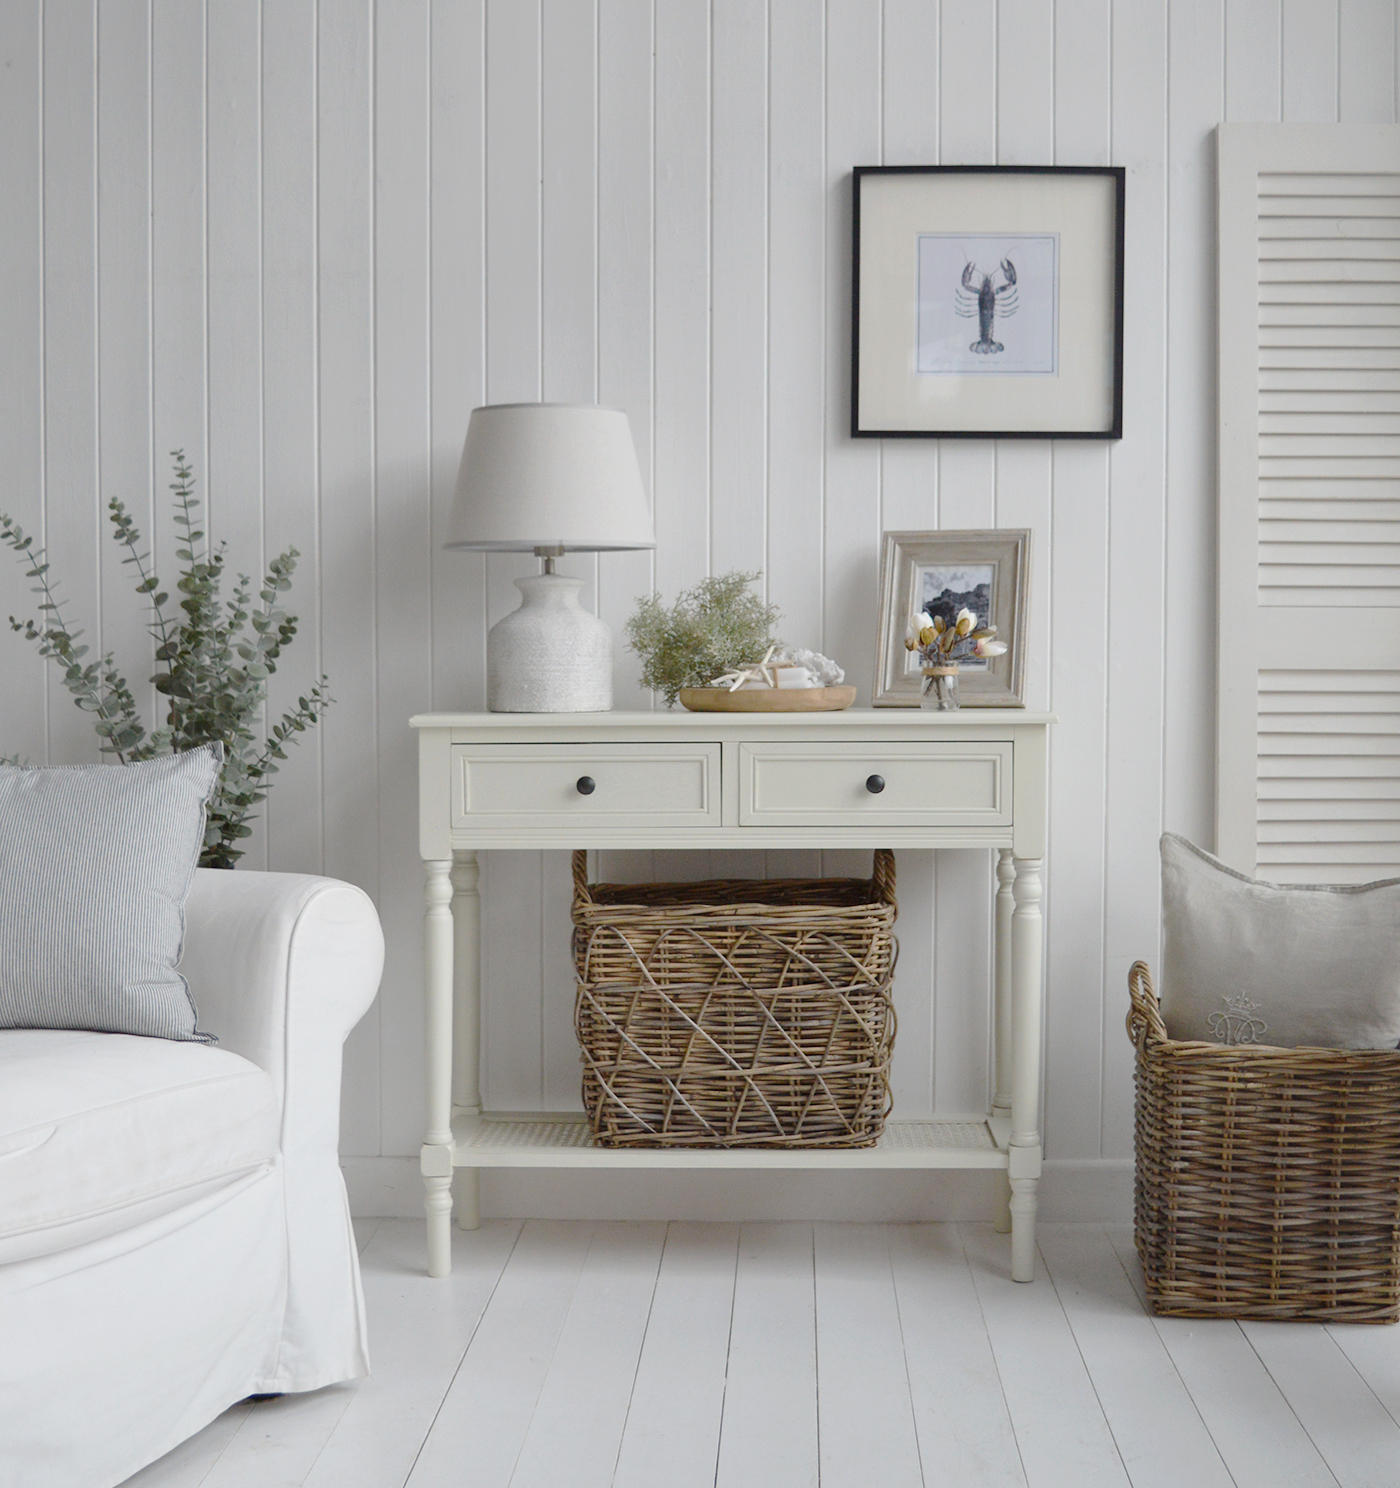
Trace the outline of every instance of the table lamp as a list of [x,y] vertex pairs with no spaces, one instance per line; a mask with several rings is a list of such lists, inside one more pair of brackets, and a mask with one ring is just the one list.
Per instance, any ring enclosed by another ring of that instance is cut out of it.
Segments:
[[535,403],[482,406],[471,413],[458,475],[447,548],[534,553],[544,564],[539,575],[514,580],[523,597],[521,606],[494,625],[487,638],[487,707],[496,712],[602,712],[612,708],[612,637],[608,625],[579,606],[580,580],[555,573],[555,559],[568,551],[607,551],[654,548],[654,529],[625,412],[593,405]]

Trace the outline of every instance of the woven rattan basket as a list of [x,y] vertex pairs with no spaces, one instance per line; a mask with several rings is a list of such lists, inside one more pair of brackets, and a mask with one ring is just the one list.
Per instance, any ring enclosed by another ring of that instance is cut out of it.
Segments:
[[1159,1315],[1392,1322],[1400,1315],[1400,1051],[1225,1046],[1168,1039],[1146,965],[1138,961],[1130,971],[1128,1031],[1137,1051],[1135,1237],[1149,1296]]
[[871,879],[719,880],[689,884],[588,885],[585,854],[574,853],[574,953],[577,978],[576,1026],[584,1069],[583,1098],[594,1141],[607,1147],[861,1147],[877,1141],[890,1107],[889,1069],[896,1024],[891,993],[896,909],[894,854],[877,850]]

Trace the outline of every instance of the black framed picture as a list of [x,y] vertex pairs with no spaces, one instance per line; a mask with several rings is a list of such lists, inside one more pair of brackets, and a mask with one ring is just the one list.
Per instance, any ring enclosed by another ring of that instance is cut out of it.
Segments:
[[1121,167],[1001,166],[862,166],[854,168],[851,432],[854,437],[1047,438],[1119,439],[1122,435],[1125,170]]

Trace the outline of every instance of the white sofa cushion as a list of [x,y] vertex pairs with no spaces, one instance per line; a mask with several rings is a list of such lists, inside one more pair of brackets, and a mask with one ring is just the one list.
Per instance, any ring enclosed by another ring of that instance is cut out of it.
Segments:
[[113,1233],[172,1209],[275,1160],[278,1147],[278,1106],[268,1074],[237,1054],[193,1042],[68,1030],[0,1030],[0,1263],[46,1254]]

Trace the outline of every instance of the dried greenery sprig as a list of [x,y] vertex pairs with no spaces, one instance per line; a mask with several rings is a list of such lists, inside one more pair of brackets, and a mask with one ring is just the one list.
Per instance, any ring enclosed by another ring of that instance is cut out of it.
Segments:
[[774,643],[773,628],[782,617],[777,607],[766,603],[749,588],[762,574],[737,572],[706,578],[693,588],[680,594],[674,606],[668,610],[657,595],[642,597],[624,630],[629,644],[643,659],[641,685],[661,691],[668,707],[674,705],[682,687],[703,687],[722,673],[757,661]]
[[280,607],[279,596],[290,589],[298,552],[292,547],[273,559],[254,599],[252,579],[239,574],[228,601],[219,596],[225,569],[224,544],[212,548],[200,525],[192,470],[181,451],[173,451],[176,557],[186,565],[176,585],[182,617],[169,613],[170,595],[162,589],[136,524],[119,498],[107,503],[115,537],[137,574],[136,592],[150,599],[148,628],[156,643],[157,672],[149,679],[168,704],[164,725],[147,732],[132,692],[109,651],[94,661],[84,661],[90,648],[79,643],[82,631],[69,627],[44,551],[8,516],[0,512],[0,536],[28,566],[26,573],[40,599],[38,619],[10,619],[11,628],[37,644],[39,654],[57,665],[78,707],[92,714],[101,749],[125,764],[222,740],[226,763],[209,809],[201,865],[230,868],[242,854],[253,808],[264,800],[287,744],[315,723],[331,703],[325,675],[259,738],[255,728],[278,657],[297,632],[297,619]]

